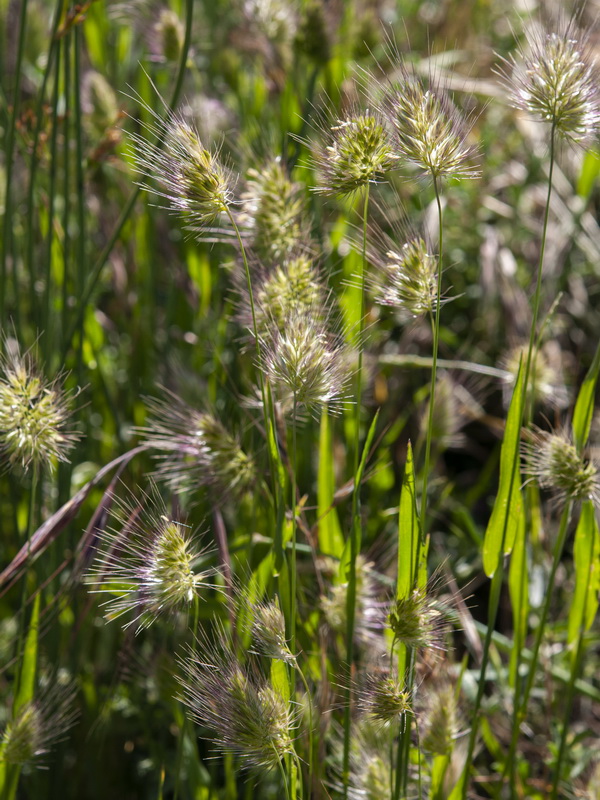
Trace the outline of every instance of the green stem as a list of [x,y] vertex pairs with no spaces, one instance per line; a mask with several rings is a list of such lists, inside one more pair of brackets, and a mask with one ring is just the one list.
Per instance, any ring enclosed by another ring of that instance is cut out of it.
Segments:
[[[13,184],[13,166],[16,125],[20,107],[21,92],[22,64],[26,34],[28,0],[21,0],[19,23],[19,31],[15,67],[15,77],[13,91],[13,106],[9,121],[6,137],[4,160],[6,172],[4,209],[2,242],[0,248],[0,330],[6,330],[6,298],[8,255],[11,249],[13,224],[11,196]],[[15,283],[16,285],[16,265],[12,264],[12,268]]]
[[[62,359],[64,361],[69,350],[72,339],[76,332],[83,328],[87,306],[105,265],[119,236],[133,209],[142,188],[137,187],[130,195],[104,247],[94,265],[82,294],[75,320],[70,327],[63,346]],[[175,108],[179,100],[183,84],[191,40],[194,0],[186,0],[186,14],[185,35],[180,58],[176,80],[171,99],[168,108],[167,117]],[[164,142],[165,132],[164,130],[156,144],[156,148],[160,148]]]
[[438,248],[438,266],[435,318],[432,322],[433,338],[433,345],[429,402],[423,479],[420,514],[420,525],[422,541],[424,541],[427,504],[427,494],[433,431],[435,394],[437,374],[438,351],[439,347],[440,317],[442,282],[443,238],[443,214],[437,178],[433,175],[433,184],[438,214],[439,241]]
[[291,506],[292,518],[291,522],[292,526],[291,578],[291,598],[290,609],[291,607],[290,644],[292,653],[296,653],[296,624],[297,602],[296,594],[297,592],[297,578],[296,571],[297,567],[296,558],[297,536],[296,514],[297,494],[297,422],[296,418],[297,412],[297,398],[296,391],[294,391],[293,400],[292,437],[292,461],[291,465],[292,475],[291,487],[292,489]]
[[363,226],[361,270],[359,278],[361,295],[359,329],[357,337],[358,359],[356,385],[356,397],[354,443],[354,488],[352,498],[352,514],[349,569],[346,613],[347,617],[346,642],[348,681],[344,719],[343,782],[343,798],[347,800],[349,779],[352,690],[351,675],[354,652],[354,635],[356,592],[356,562],[360,549],[361,528],[360,515],[360,488],[357,479],[360,457],[360,419],[362,392],[362,367],[363,363],[362,346],[365,318],[365,277],[367,265],[367,242],[368,212],[370,191],[367,183],[365,190],[363,213]]
[[313,748],[314,744],[313,733],[314,718],[312,697],[304,674],[296,662],[295,666],[305,690],[309,705],[309,729],[308,733],[309,745],[308,774],[308,795],[310,798],[312,791],[313,759]]
[[[188,728],[188,719],[184,710],[183,713],[183,722],[179,732],[175,773],[175,782],[173,800],[177,800],[179,794],[181,782],[181,773],[183,761],[184,746]],[[199,599],[195,594],[193,604],[192,637],[192,642],[191,647],[192,653],[196,653],[198,623],[199,619]]]

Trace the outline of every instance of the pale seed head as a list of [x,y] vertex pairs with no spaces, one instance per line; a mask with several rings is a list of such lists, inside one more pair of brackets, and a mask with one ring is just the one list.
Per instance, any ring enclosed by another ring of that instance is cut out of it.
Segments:
[[380,274],[375,298],[378,303],[396,308],[412,318],[434,313],[436,309],[438,276],[438,260],[422,237],[415,236],[393,249],[389,249],[380,260]]
[[245,191],[241,194],[241,209],[239,215],[240,225],[247,229],[252,239],[252,249],[261,261],[270,264],[289,258],[297,250],[304,247],[308,238],[308,226],[306,218],[306,205],[299,186],[289,179],[280,157],[269,160],[260,170],[250,169]]
[[314,191],[341,196],[350,194],[369,184],[383,180],[387,172],[395,166],[397,158],[392,149],[388,133],[382,120],[376,114],[368,112],[362,113],[354,113],[336,123],[329,131],[328,142],[316,155],[316,164],[318,171],[318,184]]
[[282,661],[291,665],[296,665],[296,658],[289,649],[285,635],[285,621],[278,602],[257,603],[252,610],[253,615],[252,630],[253,639],[258,651],[267,657]]
[[[384,603],[380,600],[381,592],[376,579],[373,563],[367,561],[363,554],[358,554],[356,562],[356,593],[354,635],[356,643],[364,646],[374,643],[380,637],[385,621]],[[331,587],[328,595],[321,597],[320,604],[327,626],[336,634],[345,635],[347,623],[347,602],[348,584],[344,582]]]
[[396,639],[401,643],[413,649],[444,649],[444,635],[447,627],[444,612],[440,604],[434,596],[422,588],[415,588],[408,597],[397,599],[393,602],[388,619],[389,625]]
[[419,715],[420,745],[425,752],[440,755],[448,755],[452,752],[460,727],[460,717],[455,687],[446,681],[436,687],[431,680],[425,693],[425,707]]
[[600,478],[597,465],[593,459],[588,460],[578,452],[569,435],[565,432],[551,433],[538,430],[534,435],[532,442],[524,445],[523,450],[526,464],[525,469],[527,475],[536,481],[541,488],[549,490],[558,504],[568,499],[575,501],[591,499],[596,505],[600,505]]
[[147,134],[164,142],[155,144],[141,134],[130,134],[134,145],[134,160],[137,171],[158,186],[158,191],[151,183],[142,182],[141,187],[167,200],[169,209],[182,216],[188,229],[197,232],[215,222],[222,214],[226,214],[234,199],[234,182],[228,169],[222,164],[218,153],[205,148],[196,129],[180,115],[169,112],[165,120],[149,109],[155,121],[147,127]]
[[7,467],[18,465],[25,469],[32,465],[53,468],[56,461],[68,461],[67,454],[80,437],[76,432],[67,429],[71,413],[69,394],[62,389],[62,379],[60,375],[52,381],[46,380],[36,368],[32,358],[29,354],[21,355],[17,347],[0,361],[0,452]]
[[[562,371],[556,357],[552,358],[552,352],[543,347],[533,349],[527,391],[529,401],[559,409],[567,407],[569,403],[569,395],[562,376]],[[508,374],[505,381],[505,400],[507,407],[510,401],[521,363],[525,364],[527,357],[527,345],[517,345],[510,350],[502,360],[502,365]]]
[[254,460],[242,450],[238,441],[215,416],[195,410],[174,394],[165,390],[165,397],[160,399],[151,398],[146,401],[151,415],[146,427],[140,429],[146,445],[158,451],[156,478],[164,482],[174,491],[193,491],[202,486],[215,486],[222,496],[241,495],[256,482],[256,468]]
[[398,723],[403,729],[405,716],[411,712],[411,694],[406,690],[404,682],[399,680],[397,676],[387,674],[368,674],[364,687],[359,694],[359,703],[363,711],[371,716],[374,722],[384,725]]
[[176,13],[169,8],[165,8],[160,11],[159,17],[153,28],[153,37],[159,54],[167,62],[175,63],[179,61],[184,40],[184,26]]
[[561,137],[574,144],[584,144],[597,136],[600,124],[600,93],[598,89],[598,74],[585,34],[577,30],[575,23],[571,22],[556,32],[528,33],[527,38],[526,52],[522,50],[501,73],[509,87],[514,105],[539,119],[552,125]]
[[203,652],[199,654],[192,651],[179,660],[183,675],[180,679],[183,689],[183,701],[188,708],[193,719],[200,724],[213,729],[222,748],[239,756],[244,767],[268,771],[279,767],[281,759],[293,752],[292,732],[295,726],[295,719],[289,705],[275,689],[263,679],[251,674],[242,668],[233,654],[226,633],[218,636],[225,648],[201,642]]
[[84,579],[93,592],[108,594],[109,598],[104,604],[106,620],[114,620],[125,614],[132,616],[124,627],[137,623],[137,632],[148,627],[160,616],[187,609],[196,597],[202,597],[202,591],[216,588],[210,578],[216,573],[214,568],[200,569],[199,564],[210,556],[210,552],[200,546],[198,539],[186,525],[170,518],[158,493],[155,489],[152,497],[145,496],[143,506],[134,507],[122,502],[115,513],[118,526],[105,529],[101,532],[97,550],[97,560]]
[[480,173],[470,164],[476,149],[466,141],[471,130],[469,124],[465,121],[444,90],[431,79],[427,89],[418,76],[408,71],[404,64],[400,63],[398,67],[398,77],[387,92],[386,109],[395,133],[395,144],[396,152],[434,179],[445,178],[475,178]]

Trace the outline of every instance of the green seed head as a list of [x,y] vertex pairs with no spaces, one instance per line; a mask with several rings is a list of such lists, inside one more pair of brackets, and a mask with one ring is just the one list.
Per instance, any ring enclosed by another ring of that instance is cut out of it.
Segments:
[[422,749],[426,752],[438,755],[449,755],[453,750],[455,741],[459,732],[459,715],[455,689],[451,684],[444,683],[439,687],[430,689],[427,699],[425,712],[419,717],[420,741]]
[[252,634],[258,650],[266,656],[292,665],[296,664],[296,659],[288,647],[285,635],[285,623],[283,615],[278,603],[274,602],[257,604],[253,610],[254,618],[252,626]]
[[184,27],[176,13],[169,9],[163,9],[160,13],[159,18],[155,25],[154,31],[158,45],[159,52],[167,62],[175,63],[179,61],[184,40]]
[[13,765],[21,765],[31,762],[39,751],[42,734],[42,718],[39,710],[35,705],[30,703],[23,708],[16,719],[8,724],[3,736],[3,756],[7,763]]
[[330,129],[329,143],[318,155],[316,160],[319,173],[319,183],[315,191],[342,196],[350,194],[370,183],[381,181],[396,162],[384,124],[375,115],[367,113],[349,116]]
[[541,431],[535,435],[533,443],[524,447],[524,453],[526,461],[526,470],[530,477],[536,480],[539,486],[550,491],[558,503],[568,499],[575,501],[589,499],[593,501],[596,505],[600,504],[600,480],[596,463],[592,460],[587,460],[579,453],[567,434],[563,433],[554,434]]
[[389,625],[396,639],[408,647],[415,649],[434,648],[440,650],[443,646],[443,635],[445,630],[444,615],[436,600],[423,589],[419,588],[414,590],[408,597],[395,600],[389,614]]
[[412,317],[435,313],[436,308],[438,273],[438,258],[431,254],[424,240],[418,236],[404,243],[399,249],[388,250],[381,262],[381,271],[382,279],[376,299],[381,304],[391,306],[405,312]]

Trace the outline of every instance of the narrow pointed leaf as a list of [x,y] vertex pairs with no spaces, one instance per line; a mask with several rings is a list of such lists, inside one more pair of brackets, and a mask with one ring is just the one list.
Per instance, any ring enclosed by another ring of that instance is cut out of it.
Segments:
[[39,592],[35,598],[31,615],[29,627],[25,643],[20,673],[18,692],[15,697],[13,712],[15,717],[22,708],[33,700],[35,688],[35,680],[37,663],[40,596]]
[[319,546],[321,553],[340,559],[343,551],[344,543],[336,509],[333,507],[335,490],[335,473],[332,454],[332,441],[330,420],[328,412],[324,407],[321,417],[319,446],[318,489],[318,532]]
[[594,399],[597,380],[600,369],[600,342],[599,342],[591,365],[587,373],[579,392],[574,411],[573,418],[573,433],[574,441],[578,451],[581,451],[587,441],[590,431],[594,408]]
[[568,641],[570,645],[576,641],[581,631],[585,631],[590,628],[595,618],[598,608],[598,597],[600,590],[600,533],[593,504],[589,499],[583,503],[574,541],[575,590],[569,614],[568,629]]
[[521,363],[507,417],[500,457],[500,474],[498,491],[485,535],[483,547],[483,564],[486,575],[491,578],[496,571],[501,557],[511,552],[519,525],[523,523],[524,512],[520,488],[521,480],[519,465],[519,448],[523,401],[523,366]]
[[409,441],[399,507],[398,548],[398,559],[397,598],[402,599],[408,596],[413,589],[418,566],[418,555],[420,535],[415,493],[415,479],[412,447]]

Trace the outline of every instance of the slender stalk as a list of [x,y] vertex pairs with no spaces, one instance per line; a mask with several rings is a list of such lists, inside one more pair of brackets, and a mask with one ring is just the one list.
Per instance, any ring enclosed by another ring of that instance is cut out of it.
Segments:
[[352,694],[351,673],[354,654],[354,635],[356,592],[356,562],[360,549],[361,528],[360,515],[360,488],[356,479],[358,472],[360,456],[360,419],[362,392],[362,342],[365,318],[365,277],[367,265],[367,256],[366,252],[367,242],[368,212],[370,192],[368,183],[365,188],[363,212],[363,226],[361,272],[359,277],[361,295],[359,329],[357,337],[358,354],[354,441],[354,488],[352,498],[352,515],[350,565],[347,595],[347,610],[346,646],[347,658],[348,680],[344,721],[343,780],[343,795],[345,800],[348,795],[350,756],[350,739]]
[[[104,247],[91,270],[85,289],[83,289],[76,317],[69,329],[63,344],[62,359],[64,361],[69,350],[73,337],[77,331],[82,329],[85,317],[85,311],[105,265],[134,207],[141,190],[138,185],[131,193]],[[174,88],[168,108],[169,113],[173,111],[177,105],[182,90],[191,40],[194,0],[186,0],[186,13],[185,34]],[[160,147],[164,140],[164,132],[156,142],[156,147]]]
[[428,418],[422,491],[420,513],[420,522],[421,536],[424,540],[427,503],[427,494],[431,452],[431,446],[433,434],[434,409],[439,343],[441,295],[442,285],[443,235],[443,214],[437,176],[433,175],[433,180],[438,216],[439,241],[438,246],[438,275],[435,318],[432,322],[433,344],[430,393],[429,397]]
[[310,797],[312,793],[313,759],[313,750],[314,744],[313,733],[314,717],[312,697],[305,677],[303,672],[296,663],[296,669],[299,675],[307,696],[309,707],[309,729],[308,733],[309,747],[308,772],[308,796]]
[[[489,650],[496,621],[504,572],[503,560],[501,559],[492,580],[488,613],[488,624],[484,643],[477,694],[472,716],[468,750],[465,768],[462,777],[462,798],[466,800],[468,788],[468,772],[473,756],[477,738],[480,710],[484,689],[486,672],[489,661]],[[530,372],[535,340],[541,295],[541,284],[552,190],[555,146],[555,126],[553,122],[550,139],[550,162],[547,194],[545,207],[541,242],[532,312],[532,320],[527,357],[525,364],[523,397],[520,413],[520,426],[524,421],[527,402]],[[511,793],[514,798],[516,783],[514,771],[516,766],[515,761],[516,746],[521,722],[520,718],[517,681],[514,696],[513,728],[510,752],[506,762],[507,768],[511,775],[510,779]],[[507,505],[509,508],[517,463],[513,467],[513,479]],[[517,661],[517,678],[519,673],[520,657]],[[529,671],[530,678],[536,673],[534,668]],[[504,536],[507,534],[505,524]]]
[[[185,740],[188,728],[188,718],[184,711],[183,722],[180,729],[179,734],[176,760],[175,775],[175,782],[173,800],[177,800],[179,794],[181,781],[181,771],[183,763],[183,756]],[[195,652],[197,641],[197,633],[199,617],[199,600],[197,594],[194,598],[193,607],[192,636],[192,645],[191,643],[192,652]]]
[[292,492],[291,496],[292,530],[291,576],[290,607],[291,609],[290,642],[292,653],[296,653],[296,635],[297,591],[296,558],[297,536],[296,514],[297,494],[297,400],[296,390],[294,391],[293,400],[292,435],[292,461],[291,465],[292,477],[291,486]]
[[[6,174],[2,241],[0,245],[0,329],[6,330],[6,296],[8,261],[8,255],[11,250],[13,225],[12,212],[12,198],[14,149],[17,119],[19,114],[21,93],[22,64],[26,34],[28,0],[21,0],[20,9],[18,42],[16,55],[12,110],[9,120],[8,129],[6,134],[4,159]],[[13,272],[16,281],[15,264],[12,264]]]

